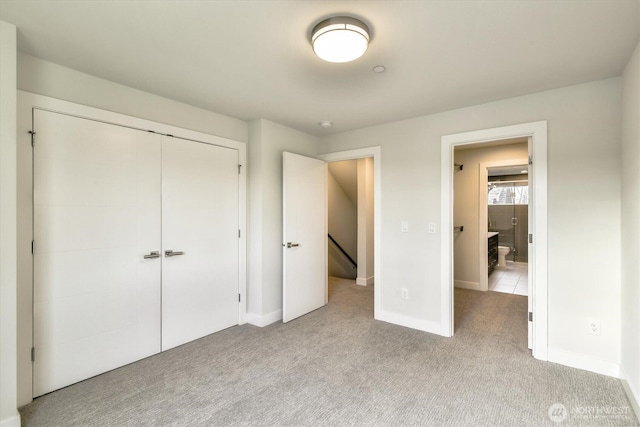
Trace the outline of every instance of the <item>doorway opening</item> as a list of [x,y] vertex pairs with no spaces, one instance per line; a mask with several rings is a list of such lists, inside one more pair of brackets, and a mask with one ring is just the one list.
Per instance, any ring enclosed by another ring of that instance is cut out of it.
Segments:
[[[468,314],[479,310],[488,317],[491,306],[491,318],[497,321],[503,314],[494,305],[498,303],[514,313],[514,317],[508,320],[513,338],[524,348],[530,347],[527,318],[529,293],[527,256],[528,209],[533,206],[528,203],[528,166],[529,137],[518,138],[463,145],[454,147],[454,165],[459,165],[454,171],[453,184],[454,225],[459,226],[454,228],[454,326],[456,330],[463,325]],[[487,291],[491,293],[512,294],[499,297],[479,294]],[[490,327],[499,328],[496,323],[490,321]],[[515,257],[516,247],[519,258],[517,263]],[[471,290],[465,292],[459,289]]]
[[489,291],[508,293],[524,296],[528,296],[528,221],[529,211],[528,182],[528,164],[520,164],[491,167],[486,168],[488,180],[486,189],[479,189],[487,192],[487,204],[479,209],[487,209],[487,221],[489,245],[488,279],[489,283]]
[[353,283],[362,286],[374,286],[374,209],[373,180],[373,157],[338,161],[328,163],[327,185],[328,253],[329,296],[330,300],[332,289],[337,283]]
[[[337,244],[342,245],[341,229],[348,228],[351,242],[342,247],[352,259],[352,263],[346,257],[328,237],[328,251],[327,274],[330,278],[329,283],[329,292],[331,292],[333,274],[339,274],[341,268],[348,278],[339,280],[350,280],[352,284],[373,288],[373,317],[379,320],[383,284],[381,274],[380,243],[381,205],[380,201],[381,175],[380,170],[381,152],[380,147],[369,147],[321,155],[317,157],[328,163],[328,180],[335,179],[334,184],[328,183],[328,193],[331,187],[349,176],[349,184],[343,182],[342,186],[347,188],[344,193],[350,192],[352,201],[351,218],[343,223],[332,211],[335,207],[330,199],[327,204],[328,230]],[[348,169],[341,163],[352,160],[350,171],[340,171],[341,168]]]
[[[527,197],[529,193],[522,188],[522,169],[528,177],[528,138],[521,138],[460,146],[454,148],[454,162],[461,166],[454,169],[454,225],[459,227],[454,228],[454,287],[483,291],[492,290],[498,286],[496,290],[507,292],[508,285],[514,285],[509,289],[513,294],[519,278],[517,273],[523,266],[518,269],[510,263],[508,267],[513,271],[506,272],[506,257],[513,254],[515,246],[514,224],[518,223],[517,231],[525,233],[524,239],[518,239],[520,252],[526,255],[528,204],[520,205],[522,197],[518,198],[517,206],[513,189],[517,184],[518,195],[525,191]],[[497,283],[497,279],[503,279],[501,288]],[[516,209],[522,218],[515,216]],[[519,175],[515,175],[516,168]]]
[[[469,231],[466,224],[455,223],[460,218],[454,218],[454,198],[458,200],[454,190],[455,173],[459,173],[460,164],[454,157],[457,150],[461,148],[478,148],[483,145],[503,145],[507,142],[523,139],[527,141],[527,155],[524,164],[528,164],[528,195],[529,199],[528,230],[528,341],[534,357],[541,360],[547,360],[547,217],[547,163],[547,121],[542,121],[442,136],[441,142],[441,222],[442,236],[441,240],[442,266],[442,313],[443,335],[452,336],[454,332],[454,258],[455,239],[460,239],[460,235]],[[485,232],[483,239],[478,239],[477,271],[488,268],[488,225],[487,210],[482,209],[475,226],[478,238],[481,230]],[[480,197],[488,197],[488,175],[481,174],[478,166],[475,171],[479,183],[485,175],[484,190],[479,192]],[[466,172],[468,166],[462,165]]]

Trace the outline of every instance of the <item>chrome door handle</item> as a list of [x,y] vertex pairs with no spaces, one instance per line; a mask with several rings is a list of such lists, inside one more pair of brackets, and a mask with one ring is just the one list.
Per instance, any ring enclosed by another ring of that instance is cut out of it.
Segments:
[[183,251],[177,251],[169,250],[165,250],[165,257],[171,257],[181,255],[185,254],[184,253]]
[[297,247],[300,246],[298,243],[287,242],[287,248]]
[[151,251],[150,253],[143,256],[144,260],[145,259],[159,258],[160,256],[160,255],[159,251]]

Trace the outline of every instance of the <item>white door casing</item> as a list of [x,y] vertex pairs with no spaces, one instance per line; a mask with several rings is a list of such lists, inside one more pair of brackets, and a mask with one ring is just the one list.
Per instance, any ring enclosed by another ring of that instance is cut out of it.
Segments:
[[522,137],[530,137],[529,149],[534,163],[529,169],[529,181],[532,192],[529,196],[534,202],[533,209],[529,216],[530,222],[529,233],[533,235],[533,243],[529,245],[529,298],[533,315],[532,330],[532,353],[537,360],[548,360],[547,275],[548,268],[547,259],[547,121],[541,121],[441,136],[441,227],[443,231],[441,237],[441,328],[440,335],[453,336],[453,260],[452,227],[453,151],[455,146]]
[[[537,272],[535,267],[538,261],[533,239],[529,239],[529,235],[533,237],[533,232],[535,225],[536,211],[535,206],[537,202],[536,197],[536,189],[534,183],[541,180],[536,178],[534,169],[528,160],[533,158],[533,148],[532,137],[528,137],[528,157],[527,166],[528,174],[528,195],[529,195],[527,216],[528,215],[528,257],[527,269],[528,277],[528,313],[534,313],[534,286],[531,285],[535,282]],[[532,350],[534,345],[534,335],[533,320],[528,317],[528,348]],[[545,163],[545,172],[546,175],[546,160]]]
[[34,129],[39,138],[34,150],[34,344],[37,354],[33,365],[34,375],[33,396],[40,395],[159,352],[160,348],[160,258],[145,259],[143,255],[160,250],[160,143],[158,135],[46,111],[34,110]]
[[285,152],[283,156],[283,322],[290,321],[323,306],[327,303],[327,221],[326,198],[327,166],[324,161]]
[[[238,207],[239,163],[237,150],[171,137],[163,137],[162,146],[162,243],[162,351],[238,324],[238,248],[239,242]],[[168,251],[175,251],[173,257]]]

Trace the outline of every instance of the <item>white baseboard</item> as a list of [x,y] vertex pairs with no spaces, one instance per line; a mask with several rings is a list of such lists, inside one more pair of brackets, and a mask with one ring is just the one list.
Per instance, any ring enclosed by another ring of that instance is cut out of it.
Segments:
[[260,315],[253,313],[246,313],[246,322],[252,325],[260,327],[264,327],[282,320],[282,310],[278,310],[264,315]]
[[372,276],[365,278],[356,277],[356,284],[362,286],[368,286],[373,285],[374,281],[374,277]]
[[640,419],[640,390],[634,388],[634,386],[628,382],[627,377],[623,369],[621,368],[620,376],[623,387],[625,392],[638,419]]
[[20,415],[17,412],[16,415],[12,416],[13,417],[6,418],[0,421],[0,427],[20,427],[21,425]]
[[444,336],[450,336],[446,333],[443,333],[443,328],[440,322],[436,322],[412,317],[405,316],[401,314],[380,310],[376,312],[375,319],[398,325],[426,332]]
[[579,369],[585,370],[613,377],[620,378],[620,368],[619,364],[603,361],[586,356],[582,354],[551,348],[548,348],[548,361]]
[[471,282],[458,280],[454,280],[454,287],[459,288],[474,290],[480,290],[480,283],[476,282]]

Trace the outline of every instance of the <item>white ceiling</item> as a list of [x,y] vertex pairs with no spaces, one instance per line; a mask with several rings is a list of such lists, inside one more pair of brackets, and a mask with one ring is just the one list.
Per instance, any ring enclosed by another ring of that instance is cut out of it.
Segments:
[[[0,0],[0,18],[17,26],[19,51],[112,81],[240,119],[264,118],[319,136],[619,75],[638,41],[639,0],[472,0],[468,1],[392,0],[383,1],[283,0],[209,0],[119,1],[99,0]],[[311,28],[319,21],[333,15],[349,15],[365,21],[373,32],[369,49],[361,59],[347,64],[324,63],[313,55],[308,39]],[[388,71],[378,75],[370,70],[377,65],[384,65]],[[317,125],[325,119],[335,123],[329,130]]]

